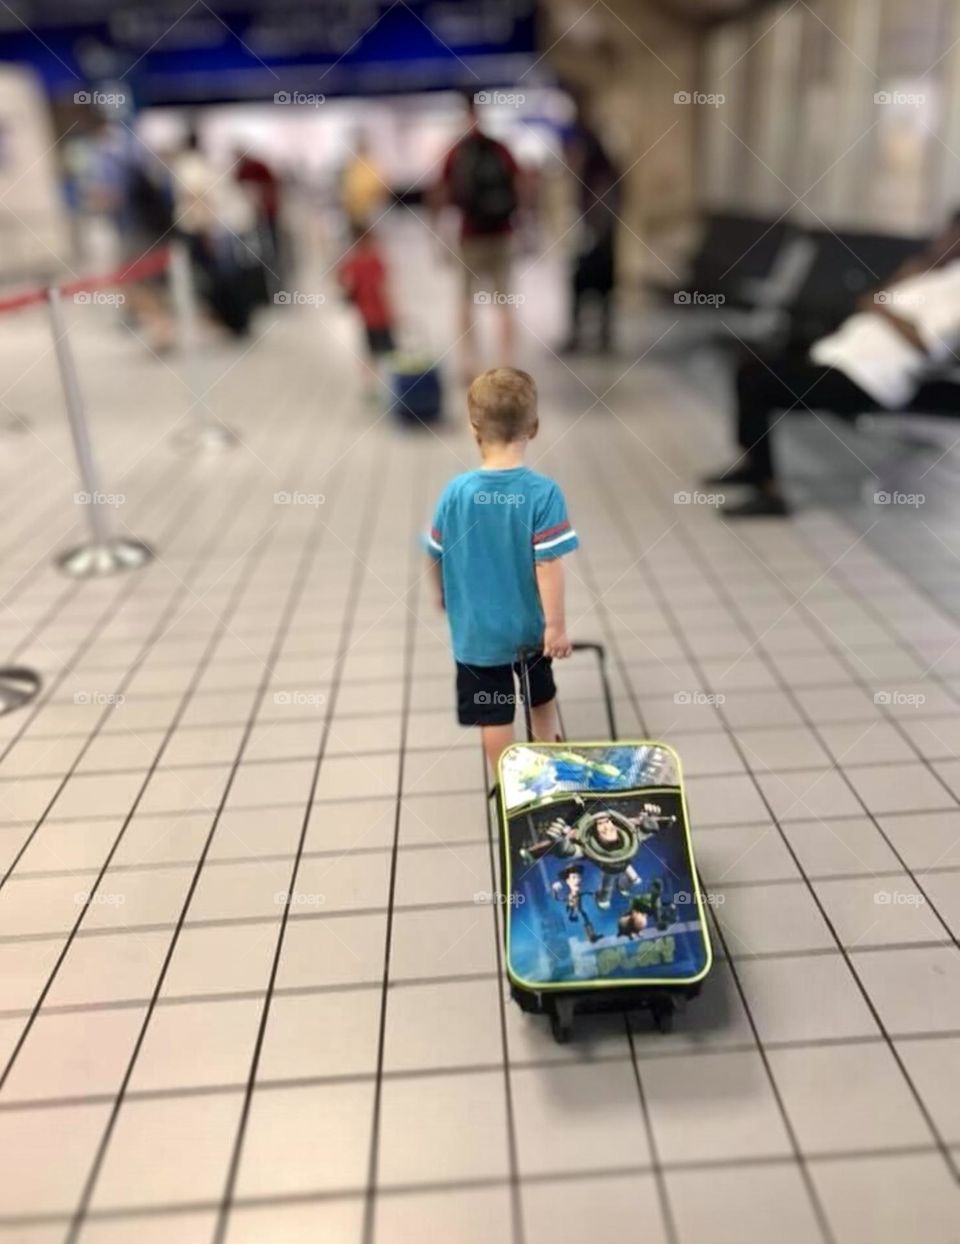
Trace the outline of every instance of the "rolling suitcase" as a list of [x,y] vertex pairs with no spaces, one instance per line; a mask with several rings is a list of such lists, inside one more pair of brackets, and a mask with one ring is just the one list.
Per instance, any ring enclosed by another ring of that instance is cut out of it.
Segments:
[[414,427],[435,424],[442,418],[442,389],[440,368],[430,363],[424,358],[413,355],[395,355],[392,360],[389,375],[389,382],[391,398],[390,413],[402,424]]
[[519,664],[528,743],[515,743],[505,750],[498,765],[502,885],[505,897],[505,960],[513,998],[524,1011],[548,1016],[557,1041],[569,1039],[575,1012],[647,1008],[661,1032],[670,1030],[678,997],[695,997],[712,964],[712,949],[691,841],[679,758],[670,746],[656,741],[618,741],[603,647],[596,644],[574,644],[575,651],[593,650],[598,658],[611,738],[600,742],[533,743],[529,707],[529,669],[523,657]]

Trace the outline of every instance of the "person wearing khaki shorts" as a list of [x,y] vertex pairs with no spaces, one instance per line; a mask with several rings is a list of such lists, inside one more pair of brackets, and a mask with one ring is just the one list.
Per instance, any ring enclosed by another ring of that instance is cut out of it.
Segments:
[[[464,297],[472,301],[474,293],[500,294],[501,299],[506,299],[510,286],[511,234],[500,234],[466,237],[460,241],[459,256],[463,268]],[[490,302],[499,301],[491,296]]]
[[511,286],[512,217],[517,206],[518,168],[509,149],[480,130],[474,97],[467,97],[468,126],[464,135],[447,154],[435,200],[436,208],[450,202],[461,211],[460,240],[457,255],[462,271],[461,307],[459,320],[463,381],[469,384],[478,371],[475,324],[476,306],[494,306],[498,323],[497,366],[512,366],[515,330],[514,296]]

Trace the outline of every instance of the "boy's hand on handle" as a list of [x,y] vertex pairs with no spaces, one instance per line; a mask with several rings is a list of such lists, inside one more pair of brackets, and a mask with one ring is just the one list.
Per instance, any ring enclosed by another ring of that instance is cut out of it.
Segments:
[[553,626],[548,625],[545,629],[543,647],[544,653],[547,657],[562,659],[570,656],[572,652],[572,645],[563,627]]

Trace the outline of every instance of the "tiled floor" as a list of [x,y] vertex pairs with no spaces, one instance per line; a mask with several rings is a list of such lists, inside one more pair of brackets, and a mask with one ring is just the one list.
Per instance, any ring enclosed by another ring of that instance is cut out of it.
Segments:
[[[56,575],[49,553],[71,539],[69,452],[39,318],[0,323],[0,353],[21,372],[8,402],[34,416],[36,434],[3,441],[3,653],[42,669],[46,687],[34,706],[0,720],[0,1170],[0,1244],[395,1242],[429,1239],[555,1244],[587,1238],[723,1244],[956,1244],[960,1239],[960,956],[960,626],[842,517],[812,510],[792,522],[725,527],[708,506],[675,501],[720,447],[723,425],[676,370],[650,359],[566,366],[538,342],[557,324],[528,317],[527,358],[543,381],[543,432],[532,459],[564,482],[584,548],[570,568],[571,630],[609,645],[622,734],[673,740],[686,762],[694,831],[717,930],[718,964],[671,1036],[653,1035],[645,1018],[584,1020],[575,1044],[561,1048],[503,995],[497,909],[478,898],[497,886],[477,740],[453,725],[445,621],[432,610],[414,537],[442,480],[473,459],[463,428],[403,438],[358,402],[349,326],[331,305],[264,320],[263,340],[209,360],[210,404],[241,431],[243,446],[223,458],[190,461],[172,453],[166,437],[190,404],[174,368],[145,357],[105,317],[76,321],[76,340],[109,486],[127,495],[118,518],[160,552],[139,574],[79,586]],[[593,669],[573,663],[559,673],[568,732],[594,738],[605,728]],[[313,499],[278,505],[277,492]]]

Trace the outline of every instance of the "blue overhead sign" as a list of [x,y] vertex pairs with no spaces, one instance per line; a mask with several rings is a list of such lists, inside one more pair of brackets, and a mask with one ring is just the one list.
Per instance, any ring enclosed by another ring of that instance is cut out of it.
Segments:
[[349,94],[510,84],[531,68],[535,60],[535,0],[268,0],[209,4],[204,0],[163,0],[158,3],[107,3],[103,0],[18,0],[11,0],[0,31],[0,58],[33,64],[53,94],[73,93],[81,83],[126,80],[139,103],[178,103],[267,98],[281,90]]

